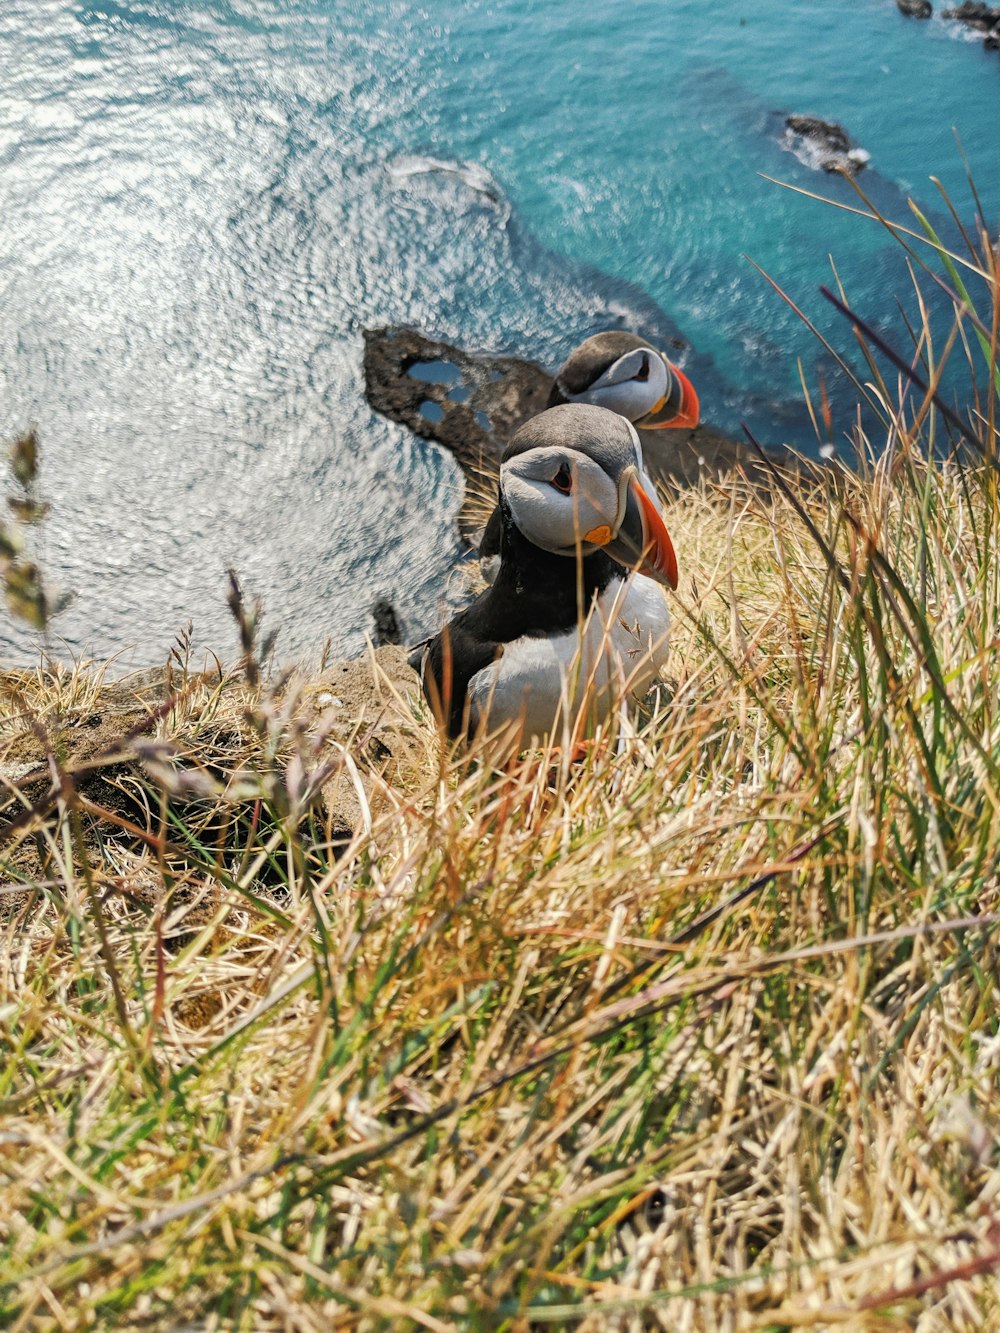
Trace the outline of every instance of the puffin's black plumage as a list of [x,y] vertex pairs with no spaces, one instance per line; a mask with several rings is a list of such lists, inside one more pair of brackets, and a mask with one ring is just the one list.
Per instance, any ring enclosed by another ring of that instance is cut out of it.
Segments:
[[410,660],[423,674],[425,694],[452,738],[486,722],[494,736],[516,727],[523,738],[547,735],[558,718],[600,720],[619,701],[638,698],[666,659],[669,612],[658,583],[677,588],[676,556],[658,508],[643,484],[636,431],[626,418],[597,405],[573,404],[556,406],[525,423],[513,436],[501,463],[496,521],[500,560],[495,580],[433,640],[418,646]]
[[449,736],[456,739],[470,722],[474,726],[477,720],[467,718],[467,689],[473,676],[496,659],[506,645],[524,637],[542,637],[569,630],[578,623],[581,594],[585,611],[595,597],[623,574],[622,566],[599,550],[578,560],[540,550],[523,536],[514,522],[508,504],[502,494],[493,518],[501,564],[495,581],[426,646],[419,645],[410,661],[418,669],[422,662],[426,694],[433,704],[441,709]]

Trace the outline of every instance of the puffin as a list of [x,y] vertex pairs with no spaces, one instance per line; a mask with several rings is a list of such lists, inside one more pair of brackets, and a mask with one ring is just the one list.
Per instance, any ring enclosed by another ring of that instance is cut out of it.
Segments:
[[556,727],[606,719],[619,700],[637,700],[645,694],[666,661],[670,618],[663,587],[677,588],[677,557],[649,483],[643,479],[637,434],[630,420],[602,406],[560,403],[526,422],[514,433],[501,459],[498,492],[499,566],[494,581],[435,637],[416,646],[409,661],[421,674],[425,696],[451,739],[477,734],[516,736],[522,743],[552,735]]
[[[597,405],[624,417],[640,430],[695,429],[701,416],[698,396],[690,380],[665,354],[637,335],[618,329],[595,334],[578,345],[555,374],[546,407],[572,403]],[[498,509],[492,513],[483,530],[479,544],[480,567],[485,580],[492,582],[499,566],[501,516]],[[656,491],[646,472],[639,435],[634,432],[636,462],[646,494],[655,499]]]
[[611,330],[592,336],[576,347],[555,375],[547,404],[549,408],[564,403],[585,403],[604,407],[623,416],[639,429],[692,429],[698,425],[700,413],[698,396],[689,379],[664,354],[637,335],[625,331]]

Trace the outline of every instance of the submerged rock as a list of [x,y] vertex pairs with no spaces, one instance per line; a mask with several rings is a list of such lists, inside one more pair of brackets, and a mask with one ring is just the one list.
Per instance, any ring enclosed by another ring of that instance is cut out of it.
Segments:
[[813,116],[789,115],[785,117],[786,135],[786,146],[809,168],[854,176],[867,165],[871,156],[862,148],[852,145],[846,131],[839,125]]
[[905,16],[920,19],[930,19],[933,14],[933,8],[930,0],[896,0],[899,11]]
[[[411,329],[384,327],[365,330],[364,372],[367,398],[373,409],[448,449],[466,474],[466,494],[458,521],[462,536],[473,545],[496,500],[496,484],[500,460],[508,439],[522,422],[546,409],[552,375],[533,362],[513,357],[471,353]],[[693,430],[640,431],[647,472],[669,490],[694,484],[704,477],[718,477],[740,468],[751,480],[762,481],[762,469],[754,453],[746,446],[703,424]]]

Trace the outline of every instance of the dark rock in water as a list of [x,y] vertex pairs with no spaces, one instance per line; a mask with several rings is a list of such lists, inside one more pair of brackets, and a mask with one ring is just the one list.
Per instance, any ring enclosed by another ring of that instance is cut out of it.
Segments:
[[966,0],[956,8],[943,11],[942,18],[960,22],[977,31],[984,33],[984,47],[989,50],[1000,50],[1000,7],[995,7],[973,0]]
[[[507,441],[521,423],[546,409],[552,376],[536,364],[519,358],[484,354],[475,355],[411,329],[386,327],[365,330],[364,368],[367,399],[374,410],[449,449],[465,473],[466,493],[458,523],[462,537],[477,546],[481,528],[495,505],[500,460]],[[748,447],[703,424],[693,430],[639,431],[648,473],[670,490],[691,486],[703,478],[719,477],[740,469],[753,481],[766,483],[766,470]],[[792,457],[774,456],[787,468]]]
[[788,115],[785,122],[791,131],[815,142],[830,153],[846,153],[850,146],[849,138],[843,128],[832,122],[827,122],[815,117],[796,115]]
[[785,118],[787,145],[803,163],[811,168],[854,176],[867,165],[870,156],[863,148],[852,146],[846,131],[839,125],[813,116],[789,115]]
[[373,626],[373,641],[376,647],[402,644],[404,637],[403,629],[395,607],[387,598],[379,597],[372,606]]
[[988,32],[1000,24],[1000,8],[994,8],[977,0],[966,0],[961,4],[953,9],[943,11],[942,18],[956,20],[981,31]]
[[499,459],[506,440],[523,420],[544,410],[552,379],[533,363],[512,357],[471,355],[458,348],[409,329],[386,327],[365,330],[364,367],[367,399],[374,410],[409,427],[417,434],[445,445],[466,471]]
[[920,19],[930,19],[934,13],[930,0],[897,0],[897,7],[903,15]]
[[511,357],[471,355],[456,347],[405,328],[382,327],[365,331],[364,366],[367,400],[374,410],[447,448],[466,474],[466,498],[458,520],[461,535],[471,543],[495,504],[498,464],[506,442],[521,422],[545,409],[551,378],[534,363]]

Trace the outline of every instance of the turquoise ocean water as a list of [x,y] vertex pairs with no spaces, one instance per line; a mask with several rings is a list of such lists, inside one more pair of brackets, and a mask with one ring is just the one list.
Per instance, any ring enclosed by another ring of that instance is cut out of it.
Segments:
[[[407,322],[471,346],[528,355],[554,366],[583,335],[615,324],[686,340],[706,419],[734,431],[744,417],[765,440],[809,443],[798,393],[797,357],[814,377],[820,348],[744,257],[752,256],[845,351],[850,335],[817,294],[834,258],[854,305],[877,323],[892,324],[898,297],[913,307],[901,258],[877,226],[781,189],[767,175],[851,203],[848,185],[808,169],[781,144],[781,114],[795,110],[840,121],[872,157],[862,182],[881,206],[901,218],[911,193],[947,225],[932,173],[972,217],[952,130],[959,132],[993,225],[1000,205],[1000,58],[953,24],[902,20],[893,0],[768,0],[707,6],[699,0],[639,0],[622,7],[586,0],[351,3],[335,0],[4,0],[0,31],[0,433],[37,423],[42,438],[44,491],[54,507],[39,540],[44,567],[74,598],[55,624],[56,651],[157,661],[190,619],[197,645],[231,655],[236,643],[223,598],[228,564],[263,598],[283,655],[360,649],[375,594],[390,594],[416,637],[460,594],[449,576],[461,554],[451,523],[461,482],[449,458],[368,411],[361,386],[361,330],[370,323]],[[0,657],[29,660],[38,643],[0,614]],[[840,430],[850,428],[849,399],[830,373]]]

